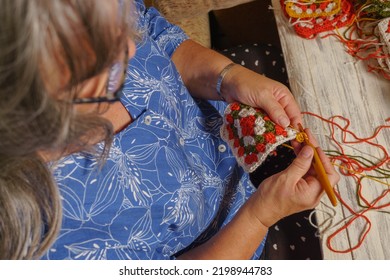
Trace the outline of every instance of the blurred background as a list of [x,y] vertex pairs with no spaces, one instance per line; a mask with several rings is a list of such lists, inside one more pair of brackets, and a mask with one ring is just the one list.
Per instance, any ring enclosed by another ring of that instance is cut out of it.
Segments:
[[273,12],[270,8],[271,0],[258,0],[256,1],[226,9],[213,11],[210,14],[212,48],[221,49],[235,46],[240,44],[262,42],[269,43],[280,47],[280,44]]

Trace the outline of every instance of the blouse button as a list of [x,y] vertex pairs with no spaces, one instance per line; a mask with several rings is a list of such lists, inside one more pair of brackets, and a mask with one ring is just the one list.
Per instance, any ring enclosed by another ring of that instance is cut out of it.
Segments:
[[150,125],[152,121],[152,120],[151,116],[146,116],[144,120],[144,121],[146,125]]
[[185,140],[182,138],[179,139],[180,145],[184,146],[185,144]]
[[222,153],[226,151],[226,146],[222,144],[218,146],[218,150]]

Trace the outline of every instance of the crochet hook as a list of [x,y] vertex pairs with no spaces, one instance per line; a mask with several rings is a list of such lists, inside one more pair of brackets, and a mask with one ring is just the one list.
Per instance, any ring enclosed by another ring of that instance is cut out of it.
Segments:
[[305,142],[305,144],[310,146],[312,147],[314,151],[314,155],[313,166],[318,176],[318,178],[321,184],[333,206],[337,206],[337,200],[334,192],[332,187],[330,183],[324,167],[318,154],[315,147],[310,141],[301,124],[298,124],[299,130],[303,136],[303,141],[296,139],[300,142]]

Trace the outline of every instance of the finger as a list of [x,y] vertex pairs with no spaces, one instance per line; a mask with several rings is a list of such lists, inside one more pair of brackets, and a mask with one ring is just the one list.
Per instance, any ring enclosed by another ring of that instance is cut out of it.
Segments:
[[272,120],[276,123],[284,128],[288,127],[291,123],[290,119],[282,106],[277,100],[273,98],[270,98],[265,101],[264,102],[262,107],[267,113],[271,119]]
[[292,124],[295,128],[298,124],[303,122],[302,118],[302,114],[300,109],[298,105],[295,100],[291,96],[291,98],[286,105],[282,104],[282,108],[283,107],[291,122],[291,126]]
[[294,140],[291,141],[291,145],[293,148],[296,155],[298,155],[302,148],[303,148],[304,144],[299,142],[298,141],[294,139]]
[[284,111],[287,115],[290,121],[290,124],[294,126],[294,127],[298,125],[298,123],[302,123],[302,114],[298,104],[294,98],[292,94],[288,89],[287,87],[282,87],[277,91],[275,91],[274,95],[277,101],[282,107]]
[[314,153],[314,149],[309,146],[304,146],[299,153],[292,163],[286,170],[291,176],[291,179],[297,182],[308,172],[311,166],[312,161]]
[[307,183],[308,187],[304,190],[307,192],[307,195],[314,199],[312,207],[313,208],[318,204],[321,198],[325,192],[319,181],[314,177],[312,176],[310,176],[305,179]]

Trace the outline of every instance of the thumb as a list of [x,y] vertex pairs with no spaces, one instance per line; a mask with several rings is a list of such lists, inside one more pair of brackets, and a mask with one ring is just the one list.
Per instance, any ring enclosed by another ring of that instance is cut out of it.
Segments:
[[302,148],[297,157],[287,169],[287,171],[291,174],[293,179],[297,181],[305,175],[308,171],[310,169],[314,153],[313,148],[307,145]]

